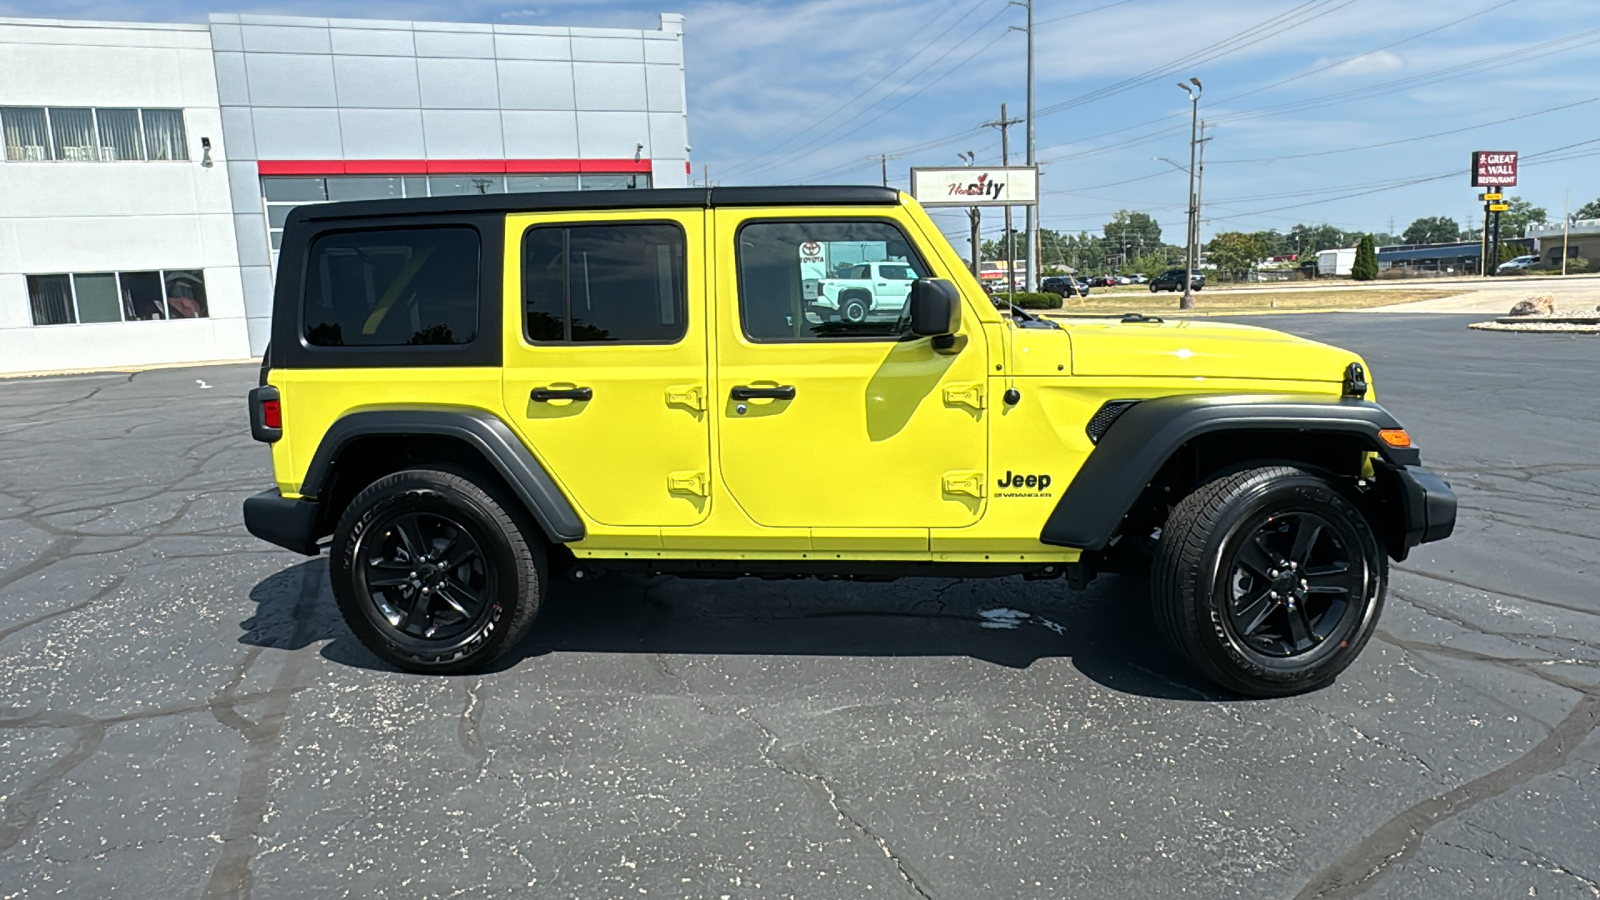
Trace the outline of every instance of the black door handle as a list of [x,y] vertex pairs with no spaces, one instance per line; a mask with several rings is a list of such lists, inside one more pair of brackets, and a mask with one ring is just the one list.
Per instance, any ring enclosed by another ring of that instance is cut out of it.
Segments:
[[580,387],[568,389],[557,389],[541,387],[532,389],[530,397],[533,402],[547,402],[553,400],[564,400],[587,401],[591,400],[593,395],[592,389],[588,387]]
[[739,401],[759,399],[793,400],[797,394],[794,386],[787,385],[769,388],[760,388],[748,386],[734,386],[729,393],[732,400]]

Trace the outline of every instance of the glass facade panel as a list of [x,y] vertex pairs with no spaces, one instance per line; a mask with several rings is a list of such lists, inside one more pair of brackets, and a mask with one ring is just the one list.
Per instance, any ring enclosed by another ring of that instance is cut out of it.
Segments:
[[70,161],[91,161],[99,158],[93,110],[89,108],[65,108],[55,107],[49,109],[50,123],[55,159]]
[[102,159],[110,161],[123,160],[144,160],[144,150],[138,109],[96,109],[96,115],[99,133],[100,154]]
[[77,322],[73,303],[71,279],[68,274],[55,275],[29,275],[27,279],[33,323],[35,326],[69,324]]
[[650,187],[650,176],[646,174],[585,174],[581,176],[583,190],[608,190],[646,188]]
[[316,202],[328,200],[326,180],[322,178],[302,177],[263,177],[262,181],[264,194],[266,201]]
[[0,107],[0,124],[3,128],[7,159],[18,161],[39,161],[51,159],[50,145],[45,109],[32,107]]
[[331,176],[326,179],[327,198],[331,201],[341,201],[397,198],[401,197],[401,180],[397,177],[369,176]]
[[507,191],[513,193],[579,190],[579,179],[577,175],[507,175]]
[[429,176],[428,180],[431,196],[469,195],[501,193],[505,192],[505,177],[500,175],[474,175]]
[[122,318],[118,293],[117,276],[113,273],[80,274],[73,277],[77,300],[78,322],[85,323],[121,322]]

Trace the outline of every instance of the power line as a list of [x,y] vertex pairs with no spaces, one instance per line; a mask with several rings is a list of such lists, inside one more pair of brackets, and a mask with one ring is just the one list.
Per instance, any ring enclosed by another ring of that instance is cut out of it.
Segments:
[[1547,109],[1490,122],[1424,135],[1359,146],[1299,154],[1243,159],[1212,161],[1216,164],[1266,163],[1284,160],[1300,159],[1387,147],[1461,133],[1508,123],[1600,101],[1599,96]]

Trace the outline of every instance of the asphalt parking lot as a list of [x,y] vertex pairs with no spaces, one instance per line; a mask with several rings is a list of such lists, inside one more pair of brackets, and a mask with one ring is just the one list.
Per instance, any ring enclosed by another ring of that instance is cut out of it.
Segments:
[[1336,686],[1308,696],[1263,702],[1222,697],[1172,661],[1140,614],[1142,583],[1108,576],[1079,594],[1056,582],[922,580],[877,584],[615,578],[557,588],[533,635],[503,669],[483,677],[421,677],[384,670],[344,629],[325,585],[325,563],[276,550],[244,534],[238,504],[271,481],[266,451],[248,438],[242,397],[257,375],[248,365],[0,382],[0,897],[1074,897],[1598,897],[1600,886],[1600,337],[1471,333],[1458,315],[1331,315],[1249,319],[1363,351],[1374,367],[1376,390],[1461,494],[1458,534],[1396,566],[1380,635]]

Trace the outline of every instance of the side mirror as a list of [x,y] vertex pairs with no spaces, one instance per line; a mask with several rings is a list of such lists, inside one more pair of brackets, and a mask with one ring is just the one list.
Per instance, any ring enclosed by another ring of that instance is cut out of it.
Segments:
[[960,328],[961,297],[955,285],[951,281],[940,279],[918,279],[912,283],[909,298],[910,320],[910,332],[920,337],[936,337],[955,334]]

